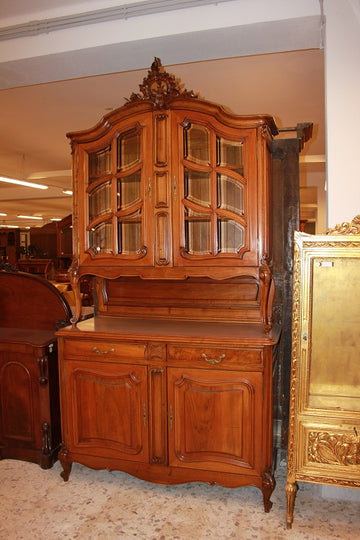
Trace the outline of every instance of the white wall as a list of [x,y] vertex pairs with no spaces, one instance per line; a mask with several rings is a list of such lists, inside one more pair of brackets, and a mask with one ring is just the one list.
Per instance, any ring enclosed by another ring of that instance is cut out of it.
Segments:
[[328,226],[332,227],[336,224],[351,220],[356,215],[360,214],[360,75],[360,0],[325,0],[324,5],[326,20],[325,58],[326,118],[327,148],[327,182],[328,204]]

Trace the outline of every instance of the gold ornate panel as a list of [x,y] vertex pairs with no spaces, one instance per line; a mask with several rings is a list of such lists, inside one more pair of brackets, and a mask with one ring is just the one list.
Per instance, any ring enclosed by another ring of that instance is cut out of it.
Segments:
[[360,215],[350,223],[344,223],[328,231],[327,235],[315,236],[295,232],[292,339],[292,364],[291,373],[287,484],[286,489],[288,505],[287,512],[287,527],[291,528],[298,481],[313,482],[360,488],[360,294],[359,287],[360,265]]

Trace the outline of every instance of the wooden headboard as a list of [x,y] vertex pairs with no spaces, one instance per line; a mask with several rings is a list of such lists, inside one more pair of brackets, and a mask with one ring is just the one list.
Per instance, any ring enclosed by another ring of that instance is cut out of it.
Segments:
[[11,270],[0,269],[0,327],[13,328],[22,328],[44,330],[56,330],[70,323],[70,319],[72,316],[71,310],[68,303],[58,290],[51,283],[45,279],[32,274]]

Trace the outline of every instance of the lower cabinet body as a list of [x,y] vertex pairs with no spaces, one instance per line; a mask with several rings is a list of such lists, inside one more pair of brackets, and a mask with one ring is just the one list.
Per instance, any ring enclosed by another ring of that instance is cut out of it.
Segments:
[[146,480],[166,484],[200,481],[231,487],[254,485],[262,491],[265,511],[269,511],[272,505],[270,498],[275,485],[272,467],[272,345],[249,347],[194,344],[189,348],[175,342],[148,342],[106,341],[60,337],[60,379],[63,443],[59,456],[63,468],[62,477],[68,481],[73,461],[97,469],[121,470]]
[[44,469],[50,468],[57,459],[61,441],[57,354],[55,341],[41,344],[37,338],[32,345],[26,340],[10,341],[9,336],[11,329],[4,329],[6,335],[6,341],[0,340],[0,459],[11,458],[38,463]]

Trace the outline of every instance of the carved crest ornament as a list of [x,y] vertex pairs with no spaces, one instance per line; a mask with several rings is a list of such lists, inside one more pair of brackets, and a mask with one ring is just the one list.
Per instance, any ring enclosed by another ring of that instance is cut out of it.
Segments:
[[360,233],[360,215],[356,215],[351,222],[344,222],[335,226],[334,228],[328,229],[326,234],[331,235],[335,234],[350,235],[359,235]]
[[142,84],[139,85],[140,93],[132,93],[129,99],[125,100],[128,102],[151,101],[155,109],[166,109],[170,101],[176,97],[186,97],[197,98],[198,96],[191,90],[189,91],[184,88],[182,88],[178,80],[172,75],[166,72],[163,67],[159,58],[155,57],[147,76],[143,80]]

